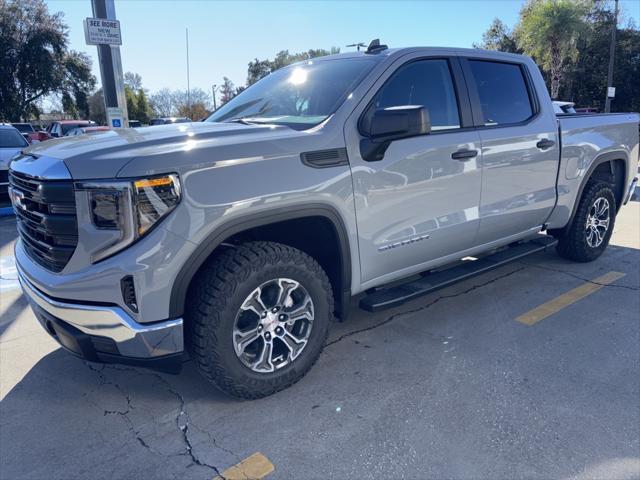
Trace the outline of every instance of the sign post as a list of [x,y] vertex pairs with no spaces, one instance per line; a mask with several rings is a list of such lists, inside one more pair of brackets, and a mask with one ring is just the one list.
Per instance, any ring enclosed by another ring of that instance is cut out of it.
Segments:
[[124,85],[124,78],[120,53],[120,46],[122,42],[120,27],[120,23],[116,18],[114,0],[91,0],[92,4],[93,18],[87,18],[84,24],[85,38],[87,45],[97,45],[100,66],[102,86],[105,102],[108,126],[112,128],[128,128],[128,117]]

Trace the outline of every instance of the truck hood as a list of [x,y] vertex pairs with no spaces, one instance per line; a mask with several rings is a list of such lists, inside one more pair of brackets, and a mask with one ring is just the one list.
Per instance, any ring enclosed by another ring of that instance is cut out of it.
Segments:
[[182,154],[197,149],[228,146],[236,144],[260,142],[278,137],[296,136],[302,133],[283,126],[265,125],[248,125],[233,123],[194,122],[137,128],[121,129],[78,136],[50,140],[36,144],[23,151],[32,156],[63,161],[74,179],[114,178],[129,163],[145,157],[152,163],[154,157]]

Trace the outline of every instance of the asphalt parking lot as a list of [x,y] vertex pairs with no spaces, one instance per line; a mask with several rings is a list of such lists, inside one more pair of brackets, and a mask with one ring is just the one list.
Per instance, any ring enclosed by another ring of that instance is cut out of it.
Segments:
[[327,347],[313,370],[294,387],[263,400],[242,402],[228,398],[204,382],[189,360],[178,377],[122,366],[104,366],[81,361],[62,351],[36,322],[17,285],[12,257],[15,228],[12,218],[0,218],[0,315],[0,478],[5,479],[95,479],[112,478],[211,479],[222,473],[225,478],[314,479],[318,478],[507,479],[523,478],[640,479],[640,202],[634,200],[619,215],[610,247],[596,263],[576,264],[562,260],[552,252],[541,253],[396,308],[372,315],[357,309],[355,300],[350,321],[334,325]]

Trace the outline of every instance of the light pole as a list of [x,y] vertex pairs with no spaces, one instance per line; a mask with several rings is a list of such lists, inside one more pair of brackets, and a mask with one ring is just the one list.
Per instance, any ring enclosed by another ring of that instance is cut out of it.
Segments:
[[216,92],[217,86],[218,85],[214,84],[212,86],[212,94],[213,100],[214,112],[217,108],[216,97]]
[[607,83],[607,88],[605,104],[605,113],[609,113],[611,105],[611,99],[614,95],[610,95],[610,88],[613,87],[613,74],[614,66],[615,48],[617,27],[618,11],[618,0],[615,0],[614,20],[613,21],[611,36],[610,52],[608,68]]
[[187,105],[189,112],[190,113],[191,113],[190,108],[191,110],[190,93],[190,83],[189,60],[189,35],[188,28],[186,28],[186,63],[187,85]]

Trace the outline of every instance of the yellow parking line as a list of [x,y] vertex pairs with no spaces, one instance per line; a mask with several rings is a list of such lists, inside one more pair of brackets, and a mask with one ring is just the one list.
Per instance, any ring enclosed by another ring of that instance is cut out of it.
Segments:
[[611,271],[606,274],[594,279],[547,302],[523,314],[516,318],[517,321],[526,325],[531,326],[544,319],[556,313],[562,309],[599,290],[604,286],[610,284],[626,275],[620,272]]
[[239,463],[225,470],[220,476],[216,476],[213,480],[260,480],[275,470],[274,465],[270,462],[268,458],[259,452],[256,452]]

